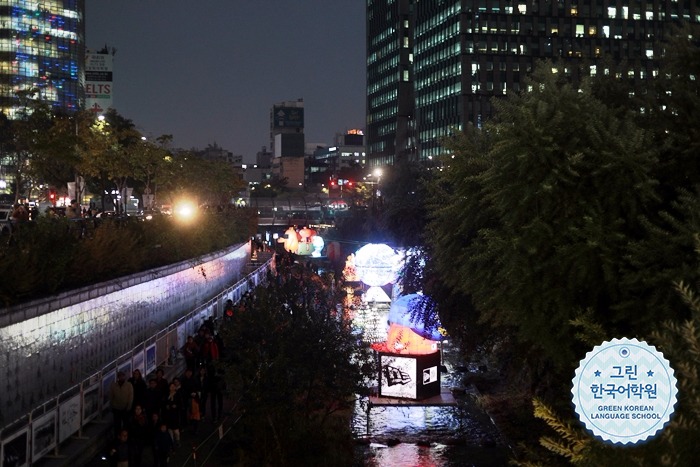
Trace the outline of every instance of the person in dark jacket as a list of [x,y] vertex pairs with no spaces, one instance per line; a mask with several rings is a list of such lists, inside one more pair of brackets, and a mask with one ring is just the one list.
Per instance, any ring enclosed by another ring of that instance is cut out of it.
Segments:
[[168,465],[169,457],[174,447],[173,440],[168,430],[168,427],[166,423],[160,423],[159,428],[154,437],[155,467],[167,467]]
[[139,369],[135,369],[132,373],[132,376],[127,380],[132,384],[134,396],[133,401],[133,406],[140,405],[143,409],[145,401],[147,386],[146,382],[143,377],[141,372]]
[[155,378],[151,378],[153,379],[149,379],[148,386],[145,397],[144,408],[146,412],[149,417],[153,415],[154,413],[160,415],[161,407],[163,399],[163,395],[158,387],[158,384]]
[[128,431],[124,429],[120,431],[116,441],[110,452],[112,458],[116,467],[129,467],[130,452],[130,448],[128,438]]
[[129,422],[129,434],[130,462],[129,467],[141,467],[142,463],[143,450],[148,440],[150,427],[149,421],[145,413],[140,405],[136,405]]
[[181,395],[177,388],[176,384],[171,383],[169,387],[169,393],[167,398],[165,399],[162,412],[162,421],[167,424],[169,432],[176,446],[179,446],[180,442],[180,430],[181,426],[182,412],[184,405]]

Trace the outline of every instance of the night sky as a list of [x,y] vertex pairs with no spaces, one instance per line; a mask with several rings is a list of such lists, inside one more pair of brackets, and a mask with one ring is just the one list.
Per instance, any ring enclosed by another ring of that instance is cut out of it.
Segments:
[[245,162],[252,162],[262,146],[269,146],[269,111],[274,103],[304,98],[306,142],[331,144],[336,132],[365,127],[365,0],[88,0],[86,8],[86,41],[88,49],[115,48],[113,107],[123,116],[131,120],[141,132],[150,138],[172,133],[175,148],[202,148],[214,143],[236,154],[243,154]]

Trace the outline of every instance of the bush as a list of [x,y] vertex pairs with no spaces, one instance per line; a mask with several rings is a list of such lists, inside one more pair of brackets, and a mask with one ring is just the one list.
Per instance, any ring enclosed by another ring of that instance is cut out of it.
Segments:
[[222,212],[201,214],[194,223],[185,225],[168,216],[145,222],[134,218],[120,219],[114,218],[94,221],[89,218],[79,222],[41,217],[36,221],[21,225],[0,247],[0,305],[10,306],[23,302],[181,261],[217,251],[247,240],[256,231],[256,216],[250,209],[233,209]]

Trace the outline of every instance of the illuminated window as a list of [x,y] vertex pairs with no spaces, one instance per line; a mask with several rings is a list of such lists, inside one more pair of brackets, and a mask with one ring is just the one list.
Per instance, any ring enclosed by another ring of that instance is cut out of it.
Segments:
[[589,36],[594,36],[597,34],[597,30],[596,26],[589,26],[588,32]]
[[527,12],[527,5],[522,3],[518,5],[518,10],[520,14],[526,14]]
[[403,38],[403,48],[409,48],[409,39],[407,36]]
[[605,38],[609,38],[610,36],[610,27],[608,26],[603,26],[603,35]]
[[652,58],[654,57],[654,53],[653,49],[646,49],[646,51],[645,53],[647,58],[653,59]]
[[551,34],[553,35],[557,35],[559,31],[558,28],[558,26],[552,26],[551,30]]
[[403,76],[402,78],[404,82],[410,81],[409,80],[409,72],[408,70],[404,70],[403,72]]
[[608,6],[608,17],[611,18],[616,18],[616,9],[614,6],[610,6],[609,8]]
[[578,14],[578,9],[576,5],[572,6],[570,12],[572,17],[573,16],[577,16]]

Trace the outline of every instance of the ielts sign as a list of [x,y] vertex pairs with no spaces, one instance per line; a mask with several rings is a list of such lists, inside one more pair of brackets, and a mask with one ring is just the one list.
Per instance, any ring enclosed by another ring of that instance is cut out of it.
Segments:
[[94,96],[101,95],[107,95],[111,94],[112,88],[111,82],[107,84],[97,83],[86,83],[85,88],[86,95]]
[[112,71],[113,59],[112,55],[104,53],[88,53],[86,57],[85,76],[85,94],[86,108],[98,114],[102,114],[107,109],[112,107],[113,75]]

